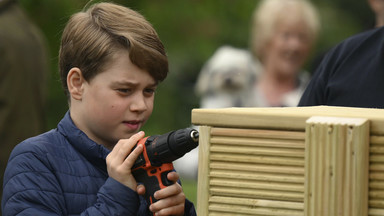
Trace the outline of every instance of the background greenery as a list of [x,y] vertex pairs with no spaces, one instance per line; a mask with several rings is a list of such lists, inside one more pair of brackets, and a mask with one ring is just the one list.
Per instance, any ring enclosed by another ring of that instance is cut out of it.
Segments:
[[[258,2],[257,0],[127,0],[116,0],[115,2],[128,6],[140,12],[154,25],[167,49],[170,65],[170,75],[160,86],[156,96],[155,109],[151,119],[144,128],[148,134],[160,134],[179,128],[188,127],[190,123],[191,109],[197,108],[199,104],[198,99],[195,95],[193,89],[195,81],[201,67],[219,46],[227,44],[247,49],[248,44],[250,21],[252,12]],[[52,68],[49,83],[49,93],[47,113],[47,129],[54,128],[68,108],[59,80],[57,65],[57,56],[61,32],[70,15],[81,9],[89,0],[19,0],[30,16],[44,32],[47,39],[51,54],[51,64]],[[319,9],[322,20],[322,30],[313,56],[325,51],[346,37],[371,27],[373,22],[373,16],[365,0],[354,1],[344,0],[312,0]],[[308,70],[312,70],[311,59],[306,66]]]
[[[142,13],[154,26],[166,47],[169,58],[170,68],[170,75],[160,86],[156,95],[154,112],[144,129],[148,135],[161,134],[176,129],[191,126],[191,110],[199,106],[199,100],[195,95],[193,90],[196,79],[200,69],[205,62],[219,46],[227,44],[242,48],[247,48],[248,44],[251,14],[258,1],[253,0],[131,0],[116,0],[115,2],[128,6]],[[47,112],[47,130],[55,127],[68,108],[59,80],[57,62],[58,51],[61,32],[70,15],[82,9],[89,0],[19,0],[31,18],[42,30],[46,37],[51,54],[51,73],[49,81],[49,94]],[[337,43],[349,36],[368,29],[373,26],[374,17],[365,0],[311,0],[319,8],[322,24],[322,30],[311,58],[306,65],[306,69],[312,71],[316,57],[326,51]],[[194,202],[196,187],[195,182],[189,180],[185,184],[187,196]]]

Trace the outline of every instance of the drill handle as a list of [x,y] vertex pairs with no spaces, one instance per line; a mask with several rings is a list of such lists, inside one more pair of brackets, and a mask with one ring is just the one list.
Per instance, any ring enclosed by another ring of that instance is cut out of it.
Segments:
[[158,167],[145,167],[137,169],[133,171],[133,174],[135,178],[138,183],[142,183],[145,187],[145,194],[144,196],[148,204],[149,205],[157,201],[158,200],[154,198],[154,193],[159,190],[171,185],[175,183],[173,182],[168,180],[167,175],[170,172],[174,171],[174,168],[172,163],[165,163]]

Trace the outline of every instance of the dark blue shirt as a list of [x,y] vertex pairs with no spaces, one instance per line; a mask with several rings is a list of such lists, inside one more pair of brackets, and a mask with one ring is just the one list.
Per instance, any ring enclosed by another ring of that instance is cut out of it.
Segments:
[[339,106],[375,108],[384,108],[384,27],[364,32],[351,37],[342,42],[331,50],[325,57],[315,72],[300,101],[298,106],[314,106],[318,105]]

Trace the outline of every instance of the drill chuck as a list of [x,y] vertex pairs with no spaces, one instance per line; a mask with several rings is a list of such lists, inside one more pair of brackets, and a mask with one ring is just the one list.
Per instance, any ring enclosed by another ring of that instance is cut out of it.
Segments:
[[148,138],[146,142],[151,142],[145,144],[147,149],[147,153],[153,166],[159,166],[163,163],[170,163],[179,158],[183,156],[190,151],[198,146],[198,139],[199,135],[197,130],[189,128],[184,128],[186,129],[181,129],[173,131],[163,135],[155,135]]

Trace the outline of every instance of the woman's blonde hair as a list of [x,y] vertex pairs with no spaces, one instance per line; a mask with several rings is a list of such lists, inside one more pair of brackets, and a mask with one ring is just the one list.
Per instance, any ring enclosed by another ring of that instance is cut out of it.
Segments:
[[293,19],[298,21],[302,21],[306,26],[305,26],[308,31],[308,35],[311,42],[315,40],[318,34],[320,26],[319,16],[317,11],[315,7],[307,0],[263,0],[254,11],[253,15],[251,31],[250,43],[252,52],[256,58],[262,60],[263,56],[263,47],[273,35],[279,22],[286,19]]
[[140,68],[146,70],[158,82],[162,81],[166,78],[168,71],[168,61],[164,47],[152,25],[139,13],[126,7],[111,3],[97,3],[82,11],[72,15],[63,32],[62,37],[59,54],[59,66],[61,81],[66,94],[69,95],[66,80],[69,70],[74,67],[78,67],[82,72],[84,78],[88,82],[99,73],[103,70],[106,65],[112,60],[114,54],[121,49],[127,50],[131,62]]

